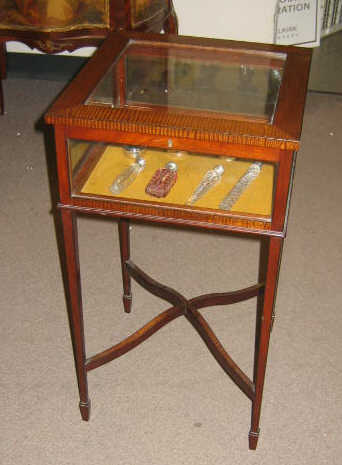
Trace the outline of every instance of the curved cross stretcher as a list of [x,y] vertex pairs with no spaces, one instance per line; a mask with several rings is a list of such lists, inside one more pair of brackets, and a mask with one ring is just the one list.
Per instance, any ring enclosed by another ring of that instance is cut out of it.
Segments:
[[205,294],[188,300],[176,291],[158,282],[150,277],[130,260],[123,263],[129,275],[144,288],[156,296],[165,300],[173,305],[145,325],[140,329],[119,343],[104,351],[86,360],[86,370],[89,371],[117,358],[131,350],[147,339],[164,326],[181,315],[185,316],[200,335],[214,357],[223,369],[247,396],[253,401],[255,394],[254,384],[230,357],[221,344],[205,319],[198,310],[206,307],[232,304],[255,297],[263,293],[265,284],[261,283],[238,291],[222,293]]

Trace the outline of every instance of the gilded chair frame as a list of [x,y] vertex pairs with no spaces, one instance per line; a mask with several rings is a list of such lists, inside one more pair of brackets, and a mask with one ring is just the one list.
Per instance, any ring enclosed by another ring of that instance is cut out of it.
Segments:
[[177,18],[171,0],[94,0],[93,5],[90,0],[0,0],[0,114],[4,113],[4,101],[1,81],[6,78],[6,41],[17,41],[46,53],[52,54],[67,51],[71,52],[81,47],[88,46],[98,46],[111,30],[137,30],[149,32],[157,32],[178,33]]

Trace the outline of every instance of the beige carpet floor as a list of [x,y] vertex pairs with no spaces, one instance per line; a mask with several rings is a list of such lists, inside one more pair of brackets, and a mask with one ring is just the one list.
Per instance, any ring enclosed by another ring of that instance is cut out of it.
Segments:
[[[89,423],[82,422],[78,410],[78,396],[53,219],[48,175],[53,153],[46,150],[41,115],[61,89],[62,83],[11,78],[4,83],[7,114],[0,118],[0,252],[1,366],[0,389],[0,462],[5,465],[162,465],[240,465],[337,465],[342,463],[342,377],[341,366],[342,344],[342,183],[342,97],[309,94],[303,130],[303,142],[298,158],[292,206],[277,299],[277,319],[272,335],[258,450],[249,452],[247,439],[250,419],[250,402],[224,374],[186,319],[177,319],[129,354],[89,374],[89,387],[93,413]],[[135,261],[155,277],[191,297],[210,290],[231,290],[252,284],[256,281],[258,245],[256,240],[135,224],[132,231],[132,255]],[[165,308],[162,302],[135,285],[132,315],[123,314],[121,303],[121,286],[116,223],[81,217],[79,222],[82,272],[88,355],[105,348],[134,330]],[[252,364],[254,301],[204,312],[235,360],[250,374]]]

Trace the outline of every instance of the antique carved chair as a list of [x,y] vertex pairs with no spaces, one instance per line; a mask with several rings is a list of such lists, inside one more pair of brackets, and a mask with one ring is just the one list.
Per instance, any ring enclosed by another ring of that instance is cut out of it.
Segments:
[[177,33],[177,20],[171,0],[0,0],[0,114],[4,113],[4,101],[1,81],[6,77],[6,41],[18,41],[46,53],[55,53],[63,51],[71,51],[84,46],[97,46],[106,36],[110,30],[133,29],[145,31]]

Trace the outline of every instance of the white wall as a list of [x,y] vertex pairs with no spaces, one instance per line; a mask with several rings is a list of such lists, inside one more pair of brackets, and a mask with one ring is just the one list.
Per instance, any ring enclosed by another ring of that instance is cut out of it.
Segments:
[[[178,16],[180,29],[180,34],[197,36],[272,43],[273,41],[273,28],[275,7],[278,0],[173,0],[176,12]],[[30,48],[18,42],[11,42],[7,44],[7,50],[15,52],[33,52]],[[89,56],[95,50],[89,46],[75,51],[73,55]]]
[[173,0],[174,5],[178,16],[181,34],[198,36],[230,39],[273,43],[273,32],[274,16],[277,0]]

